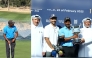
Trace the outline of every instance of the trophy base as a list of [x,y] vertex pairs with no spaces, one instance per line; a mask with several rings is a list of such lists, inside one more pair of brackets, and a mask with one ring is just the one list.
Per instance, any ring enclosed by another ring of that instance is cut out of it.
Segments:
[[74,41],[73,39],[73,44],[81,44],[81,39],[75,39]]

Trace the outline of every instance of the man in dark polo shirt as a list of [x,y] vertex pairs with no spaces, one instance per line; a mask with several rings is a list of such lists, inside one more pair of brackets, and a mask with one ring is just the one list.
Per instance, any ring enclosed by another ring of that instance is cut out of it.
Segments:
[[18,32],[16,26],[14,26],[14,23],[16,23],[11,20],[9,20],[8,23],[8,25],[4,27],[3,32],[3,37],[5,38],[6,46],[6,52],[7,58],[10,58],[10,52],[9,43],[11,46],[11,57],[14,58],[14,51],[16,38],[18,37]]

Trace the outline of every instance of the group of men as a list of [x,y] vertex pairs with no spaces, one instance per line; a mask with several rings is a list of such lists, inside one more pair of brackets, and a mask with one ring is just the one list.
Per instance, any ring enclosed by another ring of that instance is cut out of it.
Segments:
[[[80,29],[80,35],[74,34],[73,33],[73,29],[71,25],[71,19],[68,17],[65,18],[64,21],[65,26],[61,28],[60,28],[56,25],[57,17],[55,15],[51,15],[50,20],[50,24],[49,24],[44,27],[43,28],[42,19],[39,15],[34,15],[32,16],[31,17],[31,57],[44,57],[42,56],[47,57],[53,57],[52,55],[53,53],[51,52],[55,50],[54,49],[53,45],[57,45],[60,44],[58,45],[62,46],[63,50],[62,49],[63,53],[62,52],[61,57],[92,57],[92,52],[91,54],[92,50],[91,48],[92,46],[92,34],[91,36],[92,32],[91,24],[91,20],[90,18],[86,18],[82,20],[83,26],[84,27]],[[79,45],[74,45],[73,43],[73,39],[74,39],[78,38],[76,37],[81,38],[81,44]],[[57,39],[63,39],[61,40],[57,41],[59,40]],[[59,41],[61,43],[58,43]]]

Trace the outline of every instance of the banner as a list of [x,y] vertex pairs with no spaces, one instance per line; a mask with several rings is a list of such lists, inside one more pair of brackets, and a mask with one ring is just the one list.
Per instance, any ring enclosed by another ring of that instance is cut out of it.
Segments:
[[57,21],[57,25],[59,25],[63,27],[64,25],[64,18],[66,17],[70,17],[72,21],[72,24],[77,23],[77,24],[81,24],[83,19],[87,17],[92,18],[92,2],[91,4],[92,0],[32,0],[32,9],[31,7],[32,14],[30,15],[36,15],[36,14],[41,16],[42,18],[42,22],[45,27],[48,23],[49,25],[49,19],[51,15],[51,14],[55,14],[57,16],[58,20]]

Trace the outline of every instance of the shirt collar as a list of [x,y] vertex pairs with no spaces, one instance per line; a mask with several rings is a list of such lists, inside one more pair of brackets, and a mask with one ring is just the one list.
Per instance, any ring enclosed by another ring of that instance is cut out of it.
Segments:
[[[69,29],[65,26],[64,27],[65,29]],[[72,28],[73,27],[70,27],[70,31]]]
[[[92,28],[90,27],[88,27],[88,28]],[[86,28],[87,28],[87,27],[86,27]]]
[[32,28],[34,29],[38,27],[34,25],[31,25],[31,29]]
[[49,24],[51,27],[56,29],[57,27],[58,26],[53,27],[52,24]]
[[15,26],[10,27],[8,24],[8,28],[13,28]]

